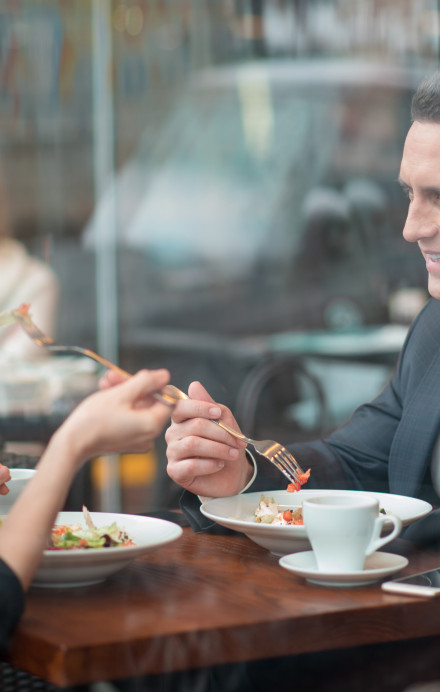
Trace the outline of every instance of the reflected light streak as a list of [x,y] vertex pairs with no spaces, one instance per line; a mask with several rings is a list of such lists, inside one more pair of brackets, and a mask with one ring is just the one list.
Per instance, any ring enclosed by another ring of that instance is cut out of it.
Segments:
[[126,19],[126,29],[128,34],[132,36],[136,36],[140,34],[143,28],[144,22],[144,14],[142,9],[139,5],[131,6],[127,12]]
[[274,122],[273,104],[267,76],[264,70],[259,70],[251,75],[238,75],[238,91],[241,104],[241,111],[243,128],[248,149],[255,157],[261,159],[265,158],[270,150],[273,138]]
[[122,32],[125,30],[127,6],[123,3],[117,6],[114,11],[113,16],[113,26],[116,31]]
[[144,26],[144,13],[142,8],[138,5],[129,6],[124,3],[120,3],[115,9],[113,15],[113,26],[116,31],[121,32],[125,32],[133,37],[138,35],[141,33]]
[[248,13],[238,17],[236,16],[230,18],[228,23],[231,31],[236,37],[246,40],[260,40],[264,38],[263,22],[261,15],[252,14]]

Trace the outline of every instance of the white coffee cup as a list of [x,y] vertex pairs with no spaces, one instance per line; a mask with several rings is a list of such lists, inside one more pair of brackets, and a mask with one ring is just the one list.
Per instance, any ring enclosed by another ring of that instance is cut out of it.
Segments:
[[[341,573],[363,570],[366,557],[398,536],[402,527],[400,519],[394,515],[379,514],[379,502],[374,496],[342,494],[308,497],[303,503],[303,512],[304,526],[316,558],[318,569],[324,572]],[[392,523],[393,530],[383,537],[380,536],[384,525]]]

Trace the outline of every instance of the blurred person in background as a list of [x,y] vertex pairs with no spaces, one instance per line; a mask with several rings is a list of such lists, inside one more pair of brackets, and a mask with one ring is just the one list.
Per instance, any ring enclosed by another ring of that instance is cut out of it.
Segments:
[[[7,185],[2,171],[0,168],[0,312],[16,309],[23,303],[30,303],[36,324],[45,332],[53,336],[56,330],[56,318],[59,290],[57,277],[50,267],[40,260],[30,255],[23,244],[12,237],[10,213],[8,201]],[[0,362],[15,360],[29,360],[42,357],[45,352],[33,343],[24,333],[19,325],[13,325],[0,331]]]
[[[13,505],[0,528],[0,651],[6,647],[10,635],[20,617],[24,607],[24,594],[30,585],[57,514],[62,508],[72,481],[85,461],[99,455],[120,452],[144,452],[150,450],[155,439],[169,418],[170,408],[157,400],[153,395],[169,382],[168,370],[140,371],[122,384],[110,388],[104,384],[105,391],[96,392],[83,400],[54,434],[38,464],[36,472]],[[10,479],[9,469],[0,464],[0,496],[8,493],[7,483]]]

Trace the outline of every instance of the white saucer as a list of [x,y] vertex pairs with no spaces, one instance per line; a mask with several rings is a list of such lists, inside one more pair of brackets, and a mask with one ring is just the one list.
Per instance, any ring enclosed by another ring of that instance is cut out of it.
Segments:
[[408,563],[407,559],[399,555],[379,551],[366,558],[365,566],[363,570],[345,573],[328,573],[319,571],[313,551],[306,551],[289,554],[282,557],[279,561],[280,565],[299,576],[303,577],[309,582],[327,586],[359,586],[373,583],[404,568]]

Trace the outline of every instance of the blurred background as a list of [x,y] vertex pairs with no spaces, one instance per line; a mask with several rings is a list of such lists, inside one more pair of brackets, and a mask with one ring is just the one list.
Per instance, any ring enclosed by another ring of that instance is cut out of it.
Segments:
[[[404,243],[401,233],[408,203],[396,182],[403,142],[410,123],[409,104],[419,80],[438,67],[440,8],[435,0],[82,0],[0,0],[0,312],[29,301],[35,322],[63,343],[91,347],[129,371],[159,366],[170,367],[173,383],[184,389],[196,378],[220,401],[231,407],[247,435],[284,441],[318,437],[344,422],[357,405],[375,396],[390,377],[410,322],[427,299],[425,266],[417,249]],[[90,360],[46,355],[26,341],[26,337],[11,330],[0,333],[0,434],[5,452],[36,455],[75,403],[96,387],[100,373]],[[166,478],[165,440],[159,439],[153,454],[95,460],[78,480],[69,500],[73,510],[85,500],[90,508],[139,512],[177,506],[179,491]]]

